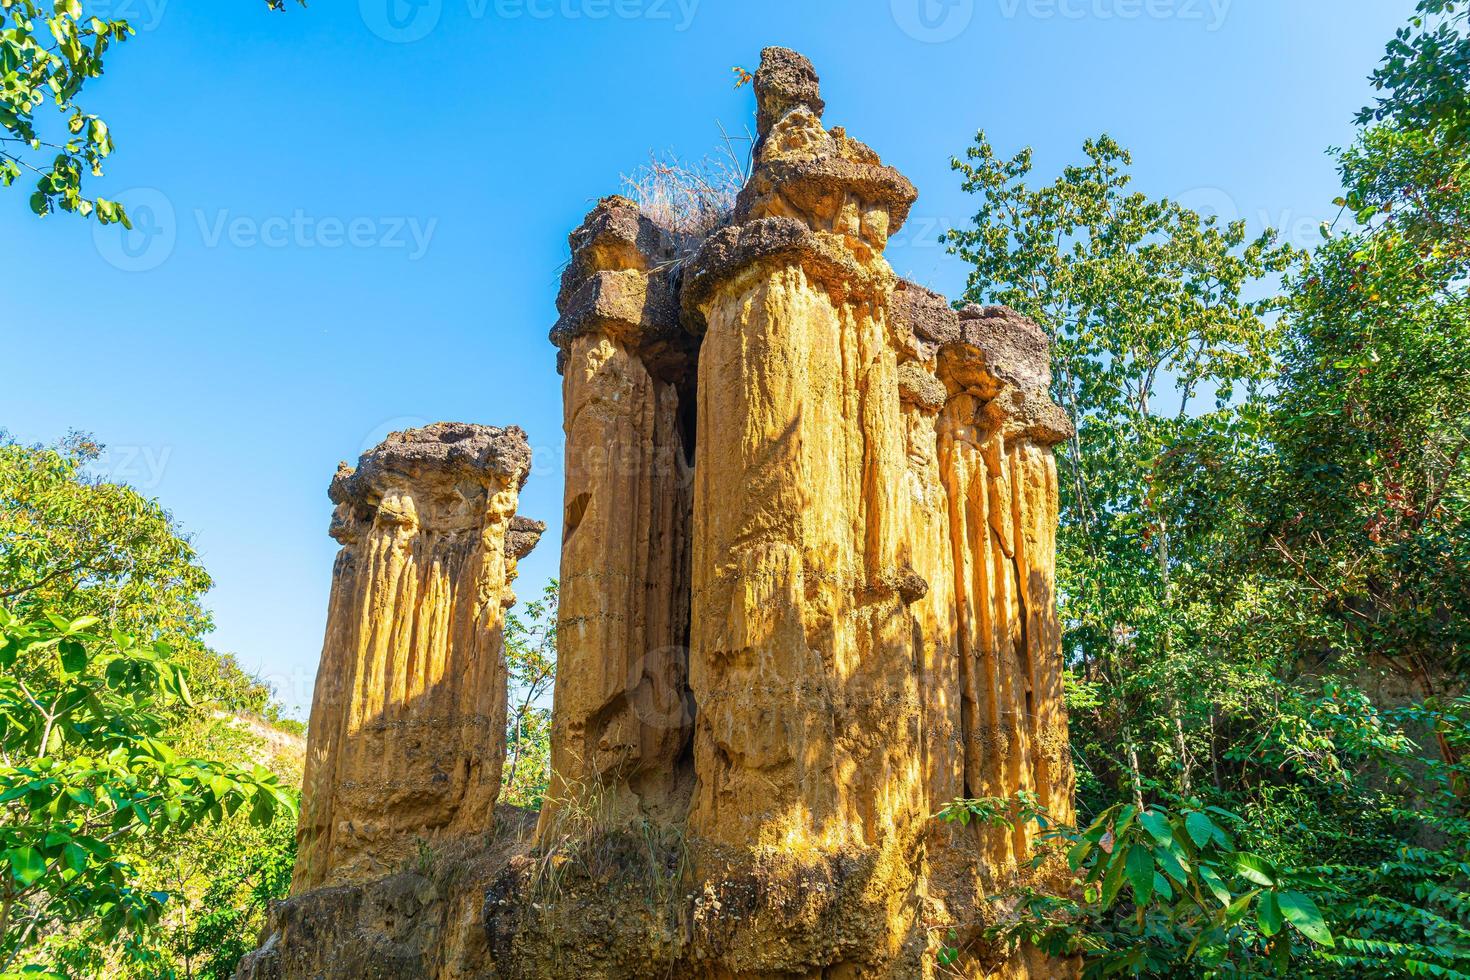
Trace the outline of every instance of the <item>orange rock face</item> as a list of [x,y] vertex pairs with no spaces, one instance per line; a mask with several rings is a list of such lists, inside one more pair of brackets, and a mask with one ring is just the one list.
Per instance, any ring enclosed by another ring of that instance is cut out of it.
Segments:
[[521,430],[443,423],[392,435],[351,469],[343,463],[330,489],[336,507],[330,532],[342,545],[334,570],[327,628],[311,714],[293,894],[321,885],[381,876],[414,849],[414,839],[489,829],[500,784],[504,747],[506,681],[501,626],[517,559],[530,551],[543,526],[515,516],[518,492],[529,471],[530,449]]
[[880,254],[889,229],[901,224],[915,191],[861,143],[824,132],[800,78],[787,79],[765,64],[756,80],[764,101],[788,105],[761,138],[753,178],[740,199],[736,223],[706,241],[687,275],[684,301],[702,332],[695,475],[691,685],[696,705],[695,767],[698,783],[689,829],[704,839],[739,848],[772,848],[815,858],[852,846],[901,844],[930,813],[923,793],[921,680],[914,668],[911,606],[929,587],[914,569],[901,484],[905,466],[896,356],[888,338],[888,300],[895,278]]

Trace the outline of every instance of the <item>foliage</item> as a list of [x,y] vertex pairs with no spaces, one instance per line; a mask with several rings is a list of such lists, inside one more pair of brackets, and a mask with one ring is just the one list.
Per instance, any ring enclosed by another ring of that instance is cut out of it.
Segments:
[[210,848],[211,865],[206,869],[210,883],[196,904],[202,915],[181,929],[182,953],[185,958],[198,958],[198,967],[188,971],[200,980],[231,980],[242,957],[255,948],[271,902],[284,900],[289,893],[296,852],[295,828],[293,822],[281,820],[260,828],[236,821],[237,848]]
[[507,756],[500,800],[521,807],[539,807],[549,781],[550,771],[550,711],[544,701],[554,682],[556,666],[556,637],[559,593],[557,580],[550,580],[543,589],[541,598],[527,604],[525,618],[513,612],[507,613],[505,625],[505,645],[510,694],[507,724]]
[[[101,197],[87,197],[82,190],[84,175],[102,176],[102,165],[115,146],[107,123],[77,102],[85,84],[103,75],[105,53],[136,34],[126,20],[104,16],[112,5],[76,0],[55,0],[50,4],[31,0],[0,0],[0,133],[0,185],[9,186],[29,172],[37,181],[29,203],[35,214],[44,216],[58,209],[96,218],[103,223],[117,222],[132,227],[121,203]],[[56,111],[55,118],[37,116],[49,102]],[[285,0],[265,0],[269,9],[284,10]]]
[[[1059,861],[1064,846],[1077,881],[1069,893],[1002,895],[1016,910],[991,935],[1079,954],[1094,975],[1470,976],[1470,840],[1465,683],[1470,632],[1470,468],[1466,462],[1470,335],[1465,173],[1470,99],[1470,15],[1463,6],[1424,0],[1373,78],[1382,96],[1360,115],[1360,139],[1340,153],[1342,214],[1310,258],[1276,247],[1269,231],[1248,242],[1240,225],[1218,228],[1167,202],[1125,193],[1127,154],[1105,137],[1086,145],[1087,160],[1040,189],[1029,189],[1030,153],[998,159],[983,136],[956,167],[980,202],[974,228],[949,233],[950,247],[974,265],[966,300],[1008,303],[1038,320],[1055,340],[1053,392],[1079,429],[1059,455],[1061,502],[1058,567],[1074,757],[1087,829],[1049,828],[1039,861]],[[1037,816],[1021,801],[957,801],[943,815],[1002,822]],[[1285,274],[1279,298],[1258,280],[1273,271]],[[1203,813],[1225,836],[1189,833]]]
[[216,822],[244,807],[254,822],[269,823],[279,809],[293,809],[292,797],[269,771],[179,755],[160,737],[191,701],[183,673],[166,644],[141,645],[119,632],[102,635],[97,618],[20,618],[0,611],[0,744],[0,855],[0,953],[4,970],[27,959],[27,946],[49,929],[77,925],[102,944],[157,923],[168,894],[138,890],[135,857],[151,838],[207,820]]
[[[1463,674],[1470,660],[1470,584],[1463,572],[1470,559],[1470,427],[1464,400],[1470,388],[1470,298],[1465,287],[1470,200],[1461,178],[1470,155],[1470,40],[1465,9],[1431,26],[1427,19],[1453,9],[1439,0],[1424,0],[1416,23],[1396,36],[1374,82],[1391,93],[1359,118],[1378,120],[1341,159],[1354,226],[1327,237],[1307,271],[1294,280],[1278,395],[1271,401],[1269,444],[1249,470],[1256,518],[1246,545],[1273,558],[1264,571],[1293,584],[1284,594],[1302,626],[1293,645],[1321,661],[1370,651],[1373,662],[1406,677],[1425,698],[1442,694],[1442,679]],[[1250,553],[1241,563],[1260,565]]]
[[[1009,943],[1024,940],[1057,957],[1084,953],[1085,977],[1100,977],[1123,973],[1159,975],[1192,963],[1205,970],[1228,963],[1242,973],[1264,973],[1267,958],[1279,969],[1289,963],[1294,949],[1315,944],[1331,949],[1336,943],[1311,892],[1327,887],[1321,878],[1283,871],[1259,855],[1237,848],[1229,828],[1241,819],[1218,807],[1171,809],[1158,805],[1142,809],[1121,802],[1106,809],[1085,829],[1048,825],[1045,815],[1023,805],[1021,819],[1034,819],[1042,826],[1038,866],[1063,852],[1080,899],[1026,891],[1011,918],[990,929],[990,938]],[[992,820],[1010,811],[1005,800],[958,800],[940,812],[941,819],[964,822],[972,815]]]
[[[1319,801],[1295,793],[1280,814],[1257,802],[1246,816],[1198,801],[1142,807],[1120,802],[1105,808],[1086,829],[1052,825],[1032,796],[953,801],[936,816],[945,821],[1010,827],[1034,820],[1040,827],[1035,868],[1062,860],[1073,875],[1072,888],[1060,894],[1023,888],[995,897],[1007,911],[985,934],[991,942],[1029,942],[1055,956],[1081,955],[1086,975],[1422,976],[1465,977],[1470,955],[1470,827],[1451,785],[1465,773],[1423,756],[1403,725],[1446,731],[1460,745],[1470,740],[1470,699],[1460,699],[1452,712],[1427,713],[1417,705],[1381,714],[1361,693],[1332,686],[1321,700],[1284,709],[1287,726],[1269,728],[1262,744],[1239,748],[1241,759],[1258,755],[1265,769],[1291,765],[1336,779],[1353,823],[1313,819]],[[941,962],[954,963],[961,951],[952,947],[940,951]],[[1378,788],[1352,774],[1371,771]]]
[[1463,262],[1470,261],[1470,227],[1467,208],[1470,124],[1470,11],[1447,0],[1421,0],[1411,22],[1397,32],[1371,81],[1383,95],[1359,113],[1356,121],[1365,128],[1357,144],[1341,155],[1342,174],[1348,193],[1340,202],[1351,210],[1359,223],[1366,226],[1375,214],[1394,213],[1409,237],[1428,243]]
[[[1279,301],[1244,298],[1254,279],[1286,269],[1298,256],[1268,231],[1248,242],[1242,221],[1224,227],[1174,203],[1128,191],[1130,155],[1106,135],[1084,143],[1085,163],[1065,168],[1061,177],[1037,189],[1029,188],[1030,150],[1002,160],[982,133],[956,168],[963,174],[963,188],[980,198],[973,229],[948,232],[949,248],[972,264],[966,300],[1006,303],[1037,321],[1054,341],[1054,397],[1067,411],[1077,431],[1059,457],[1061,508],[1057,562],[1068,656],[1081,680],[1105,682],[1111,695],[1094,716],[1108,743],[1122,750],[1093,755],[1091,772],[1113,789],[1124,785],[1140,803],[1146,780],[1163,776],[1190,788],[1201,746],[1188,744],[1186,733],[1207,730],[1211,694],[1225,701],[1251,686],[1210,651],[1211,636],[1235,628],[1218,606],[1201,605],[1193,578],[1215,535],[1207,524],[1183,528],[1171,515],[1174,487],[1161,478],[1171,447],[1200,437],[1229,446],[1245,415],[1236,398],[1260,387],[1270,375],[1279,330],[1269,317]],[[1159,758],[1165,770],[1154,777],[1143,769],[1146,758]]]
[[[166,656],[167,678],[187,674],[191,698],[172,696],[161,686],[149,702],[146,690],[136,692],[139,708],[157,724],[149,743],[181,760],[246,760],[237,766],[253,773],[255,763],[270,766],[279,786],[299,781],[298,760],[274,758],[248,728],[262,724],[283,727],[269,688],[245,674],[231,658],[208,648],[203,638],[212,625],[201,598],[211,583],[191,546],[164,509],[129,487],[96,479],[87,473],[103,449],[85,436],[75,435],[56,447],[27,447],[0,438],[0,590],[20,620],[49,622],[45,615],[93,622],[93,631],[141,636],[129,656]],[[289,833],[291,821],[285,818],[263,827],[250,824],[249,810],[197,823],[153,820],[146,833],[126,835],[127,886],[135,895],[168,897],[157,922],[144,931],[99,932],[85,913],[35,929],[26,955],[82,976],[165,976],[175,969],[197,974],[202,953],[189,947],[188,930],[218,912],[207,904],[215,884],[228,878],[232,861],[267,860],[281,851],[280,835]],[[209,960],[218,960],[225,949],[253,943],[264,911],[241,905],[227,923],[237,930],[232,938],[212,937]]]

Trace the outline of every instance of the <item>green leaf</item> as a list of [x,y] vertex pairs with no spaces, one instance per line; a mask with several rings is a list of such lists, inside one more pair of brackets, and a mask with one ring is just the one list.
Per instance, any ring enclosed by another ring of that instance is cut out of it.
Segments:
[[1223,881],[1211,866],[1200,864],[1198,868],[1199,877],[1210,891],[1221,904],[1228,906],[1231,902],[1231,894]]
[[1217,829],[1212,821],[1203,812],[1193,811],[1186,815],[1185,821],[1188,834],[1195,845],[1202,848],[1206,846],[1215,834]]
[[1238,873],[1252,883],[1268,887],[1274,886],[1279,876],[1279,872],[1268,862],[1256,855],[1248,852],[1241,852],[1235,856],[1235,863]]
[[1083,839],[1069,849],[1067,857],[1069,867],[1074,871],[1080,868],[1082,864],[1095,846],[1094,841]]
[[255,797],[250,816],[250,822],[258,826],[265,826],[271,822],[275,814],[275,801],[273,796],[266,792],[258,792]]
[[31,845],[7,850],[5,857],[10,864],[14,879],[25,888],[41,878],[46,868],[46,862],[40,853]]
[[85,631],[100,622],[100,617],[89,615],[84,615],[70,622],[66,629],[66,633],[69,635]]
[[86,650],[82,643],[73,639],[62,639],[58,645],[58,651],[63,669],[69,673],[74,674],[80,673],[86,669],[88,659]]
[[88,854],[87,850],[74,842],[70,842],[64,846],[62,855],[64,866],[79,874],[87,866]]
[[1161,845],[1166,845],[1173,842],[1173,832],[1165,815],[1158,811],[1147,811],[1139,815],[1139,821],[1153,838]]
[[1188,882],[1188,862],[1180,845],[1175,841],[1171,839],[1166,847],[1159,848],[1155,856],[1158,862],[1167,874],[1182,885]]
[[1291,891],[1283,891],[1276,896],[1280,911],[1288,921],[1311,940],[1323,946],[1331,947],[1335,945],[1333,938],[1316,903],[1309,897],[1299,892]]
[[1276,892],[1268,890],[1262,893],[1257,909],[1257,921],[1262,934],[1268,937],[1276,935],[1280,930],[1283,923],[1282,913],[1278,904]]
[[1228,925],[1234,925],[1242,919],[1248,910],[1250,903],[1260,893],[1260,889],[1255,889],[1236,898],[1226,909],[1224,915],[1224,922]]
[[1108,856],[1109,862],[1103,878],[1102,895],[1102,906],[1104,910],[1111,906],[1120,890],[1124,880],[1125,863],[1121,854],[1116,850]]
[[1139,907],[1146,906],[1153,894],[1155,869],[1153,856],[1144,844],[1134,844],[1129,849],[1126,860],[1126,872],[1133,891],[1135,902]]

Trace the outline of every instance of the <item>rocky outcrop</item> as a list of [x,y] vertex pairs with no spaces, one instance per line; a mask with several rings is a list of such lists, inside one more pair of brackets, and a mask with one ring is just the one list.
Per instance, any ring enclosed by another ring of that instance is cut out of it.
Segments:
[[561,316],[551,333],[563,379],[566,467],[551,781],[541,813],[540,838],[548,842],[575,832],[564,820],[568,806],[579,819],[592,809],[598,820],[614,826],[636,818],[680,820],[694,776],[687,753],[693,713],[687,682],[694,341],[680,328],[672,262],[680,246],[675,234],[654,224],[630,201],[615,196],[600,203],[570,237],[572,256],[557,303]]
[[[943,585],[923,613],[925,637],[935,637],[933,662],[954,664],[937,675],[947,692],[928,698],[935,730],[959,735],[956,741],[930,739],[929,747],[954,746],[930,762],[931,797],[1014,797],[1020,791],[1031,793],[1059,820],[1071,821],[1073,785],[1062,699],[1060,643],[1054,577],[1057,488],[1052,446],[1071,434],[1067,416],[1050,400],[1049,342],[1037,326],[1008,308],[968,306],[957,312],[939,295],[905,282],[894,294],[894,317],[903,386],[909,497],[912,501],[917,563]],[[1017,829],[978,827],[976,841],[958,842],[964,852],[975,846],[981,893],[991,894],[1017,881],[1030,857],[1034,823]],[[951,885],[948,897],[964,906],[964,896]]]
[[[445,885],[424,871],[292,900],[245,977],[339,976],[391,962],[395,977],[681,977],[715,980],[1067,976],[1073,970],[1030,949],[993,949],[981,937],[1007,888],[1042,882],[1056,867],[1034,867],[1028,829],[938,823],[932,815],[952,799],[1033,794],[1057,819],[1071,819],[1072,795],[1054,578],[1057,489],[1052,447],[1070,434],[1067,416],[1050,400],[1049,342],[1037,326],[1006,307],[955,307],[941,295],[897,278],[882,253],[916,199],[913,185],[840,127],[827,128],[817,75],[802,55],[770,47],[755,78],[758,130],[751,174],[726,223],[700,240],[662,225],[623,197],[603,199],[573,233],[552,336],[562,383],[567,453],[551,783],[539,817],[501,823],[468,876]],[[385,711],[378,690],[418,653],[378,654],[378,639],[418,631],[408,557],[434,553],[436,574],[495,596],[505,587],[492,558],[523,540],[505,467],[474,470],[491,506],[450,504],[446,476],[363,459],[373,504],[340,504],[359,530],[344,541],[322,674],[364,678],[318,695],[324,720]],[[302,861],[313,868],[347,866],[369,827],[397,840],[411,827],[485,830],[501,745],[467,720],[503,718],[503,680],[472,654],[498,645],[498,619],[469,617],[453,642],[416,640],[397,650],[467,651],[451,691],[462,712],[432,748],[432,763],[375,768],[338,761],[310,775],[309,796],[337,807],[304,811]],[[483,516],[477,558],[382,511]],[[340,727],[384,758],[389,729],[316,722],[311,737],[326,759],[359,758],[333,742]],[[952,929],[964,955],[941,971],[935,953]]]
[[379,877],[413,852],[415,840],[487,830],[499,790],[504,749],[506,683],[501,625],[517,560],[531,550],[545,525],[515,516],[518,492],[530,470],[530,449],[522,429],[440,423],[395,434],[361,457],[356,470],[342,463],[328,493],[336,505],[330,533],[342,545],[334,569],[326,633],[311,713],[293,894],[325,884]]

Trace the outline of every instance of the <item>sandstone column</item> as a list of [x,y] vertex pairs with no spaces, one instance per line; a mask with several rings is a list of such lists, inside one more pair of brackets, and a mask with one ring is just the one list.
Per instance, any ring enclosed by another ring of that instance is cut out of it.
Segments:
[[735,224],[710,236],[685,272],[682,301],[695,329],[702,328],[695,478],[690,682],[696,703],[695,766],[698,780],[689,831],[719,846],[768,850],[811,862],[853,847],[904,848],[925,818],[920,692],[908,606],[925,595],[927,583],[913,570],[901,496],[905,465],[896,358],[888,337],[888,296],[895,280],[880,251],[915,199],[912,186],[865,145],[821,124],[822,102],[810,63],[793,52],[771,47],[755,77],[760,126],[755,170],[737,205]]
[[[958,314],[958,337],[940,348],[939,370],[949,394],[939,421],[939,454],[949,501],[954,554],[964,711],[965,769],[970,795],[1010,797],[1022,789],[1035,794],[1056,820],[1071,821],[1073,785],[1063,704],[1060,631],[1056,616],[1054,568],[1058,497],[1053,446],[1070,435],[1070,422],[1050,398],[1049,343],[1037,325],[1006,308],[969,306]],[[986,870],[1000,881],[1029,858],[1031,828],[1011,834],[988,834]]]
[[[948,802],[967,795],[964,766],[962,691],[952,530],[938,437],[939,418],[949,398],[945,385],[935,375],[940,345],[956,339],[956,314],[943,296],[908,282],[899,282],[890,297],[891,334],[898,360],[898,387],[904,430],[905,468],[901,498],[907,509],[903,520],[911,550],[914,569],[931,587],[925,597],[912,607],[914,644],[923,712],[922,743],[926,806],[931,814]],[[961,854],[930,862],[930,867],[964,874],[973,889],[973,856]],[[946,828],[933,821],[929,827],[929,855],[933,859],[952,837]]]
[[312,707],[293,893],[325,883],[367,879],[387,872],[414,848],[414,839],[490,829],[504,755],[506,680],[502,632],[503,609],[515,600],[509,589],[517,559],[528,553],[545,525],[515,517],[518,493],[529,472],[531,453],[521,429],[439,423],[393,435],[361,458],[356,469],[341,465],[329,492],[336,506],[330,533],[342,544],[334,569],[326,635]]
[[647,219],[628,199],[612,197],[601,202],[570,237],[572,256],[557,304],[562,315],[551,333],[563,377],[566,485],[552,743],[552,780],[542,810],[537,836],[544,842],[586,829],[588,822],[616,826],[638,818],[682,820],[693,778],[688,746],[692,721],[687,682],[693,373],[692,339],[681,330],[670,271],[679,254],[679,236]]

